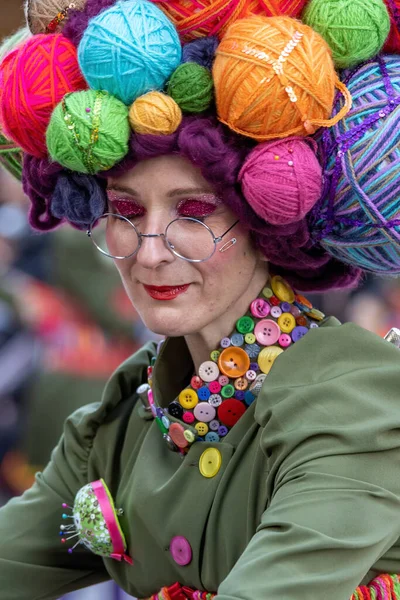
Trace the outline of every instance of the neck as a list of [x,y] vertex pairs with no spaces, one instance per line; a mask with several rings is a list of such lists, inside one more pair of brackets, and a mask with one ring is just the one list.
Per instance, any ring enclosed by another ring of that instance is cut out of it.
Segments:
[[256,270],[250,284],[244,293],[220,316],[205,327],[201,331],[185,336],[186,343],[192,358],[196,373],[201,364],[206,361],[210,360],[210,353],[218,347],[221,339],[226,336],[234,329],[236,321],[247,312],[251,303],[258,295],[265,285],[268,279],[268,271],[263,263],[261,268]]

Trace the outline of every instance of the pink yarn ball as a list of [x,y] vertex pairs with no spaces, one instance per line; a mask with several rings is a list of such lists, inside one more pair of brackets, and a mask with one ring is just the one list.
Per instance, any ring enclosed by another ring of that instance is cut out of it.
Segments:
[[315,204],[321,195],[322,187],[322,169],[316,156],[316,143],[309,138],[291,137],[285,139],[262,143],[255,147],[248,156],[239,173],[239,178],[244,196],[255,212],[267,222],[274,225],[283,225],[296,222],[302,219]]
[[53,110],[67,93],[86,89],[87,85],[80,71],[76,48],[70,41],[60,34],[39,35],[31,37],[21,46],[7,55],[0,65],[0,123],[5,134],[26,152],[38,158],[47,157],[47,151],[45,134]]

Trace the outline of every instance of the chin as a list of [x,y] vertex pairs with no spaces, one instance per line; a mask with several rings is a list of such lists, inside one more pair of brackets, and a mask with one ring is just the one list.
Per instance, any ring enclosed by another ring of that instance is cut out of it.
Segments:
[[154,316],[154,311],[151,315],[147,315],[138,313],[146,327],[155,334],[167,337],[180,337],[192,333],[190,326],[184,322],[182,315],[174,315],[173,317],[165,315]]

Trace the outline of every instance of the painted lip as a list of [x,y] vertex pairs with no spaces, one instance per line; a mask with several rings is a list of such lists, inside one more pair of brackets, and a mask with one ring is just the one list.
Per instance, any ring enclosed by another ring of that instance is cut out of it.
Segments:
[[152,286],[143,284],[143,286],[146,291],[153,299],[160,300],[171,300],[175,298],[186,291],[191,284],[187,284],[178,286]]

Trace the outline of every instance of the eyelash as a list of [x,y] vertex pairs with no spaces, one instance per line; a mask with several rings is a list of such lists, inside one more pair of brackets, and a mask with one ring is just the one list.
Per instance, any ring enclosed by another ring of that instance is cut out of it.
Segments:
[[[220,201],[213,197],[213,203],[209,200],[194,198],[187,198],[180,201],[176,208],[178,216],[194,217],[202,221],[207,217],[214,213],[217,208]],[[145,208],[130,199],[126,199],[113,194],[113,192],[108,192],[109,209],[112,213],[116,209],[116,213],[131,219],[140,217],[145,214]],[[189,210],[192,208],[198,210]]]

